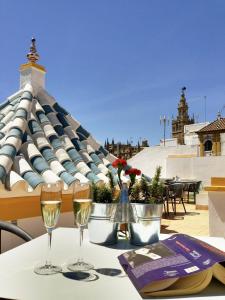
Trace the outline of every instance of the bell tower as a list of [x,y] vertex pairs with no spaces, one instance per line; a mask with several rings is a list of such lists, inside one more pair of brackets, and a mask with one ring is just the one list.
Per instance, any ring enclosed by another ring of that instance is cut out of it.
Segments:
[[185,95],[186,87],[183,87],[181,90],[181,95],[180,100],[178,106],[178,114],[176,119],[172,120],[172,136],[173,138],[177,138],[178,142],[178,144],[184,144],[184,126],[186,125],[193,124],[194,122],[194,118],[191,119],[189,116],[188,111],[188,106]]

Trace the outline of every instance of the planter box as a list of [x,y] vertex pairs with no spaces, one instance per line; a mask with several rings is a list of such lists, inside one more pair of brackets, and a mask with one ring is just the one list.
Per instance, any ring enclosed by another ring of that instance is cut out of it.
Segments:
[[138,220],[138,222],[129,224],[130,239],[130,243],[136,245],[140,245],[140,246],[149,244],[154,243],[159,241],[160,228],[161,224],[161,220],[163,209],[163,204],[133,204],[137,214]]
[[117,236],[118,224],[116,224],[110,221],[111,213],[113,204],[96,203],[92,203],[92,210],[88,225],[89,235],[90,242],[98,244],[108,244],[108,245],[117,243]]
[[208,203],[209,211],[209,232],[210,236],[220,237],[224,237],[225,239],[225,189],[224,187],[224,191],[209,191],[208,193],[208,197],[209,205]]
[[211,186],[209,186],[205,187],[205,189],[208,193],[208,198],[209,218],[209,232],[210,236],[223,237],[225,238],[225,178],[223,177],[212,177],[211,180]]

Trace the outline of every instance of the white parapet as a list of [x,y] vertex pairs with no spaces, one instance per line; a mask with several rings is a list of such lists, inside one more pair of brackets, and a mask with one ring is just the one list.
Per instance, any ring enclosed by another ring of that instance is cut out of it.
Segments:
[[199,194],[196,194],[196,209],[205,210],[209,209],[208,208],[208,192],[207,192],[203,190],[204,191],[200,191]]
[[210,236],[223,237],[225,238],[225,189],[224,187],[224,191],[219,190],[217,191],[208,191],[208,197],[209,205],[208,203],[209,211],[209,232]]

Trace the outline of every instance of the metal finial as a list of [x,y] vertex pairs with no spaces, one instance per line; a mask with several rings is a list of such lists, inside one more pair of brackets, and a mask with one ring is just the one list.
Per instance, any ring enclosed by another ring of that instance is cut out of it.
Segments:
[[36,41],[34,37],[32,37],[31,42],[30,51],[27,55],[27,57],[28,61],[32,63],[36,63],[39,59],[39,54],[37,52],[35,43]]
[[182,87],[181,92],[182,95],[184,95],[184,91],[186,90],[186,87]]

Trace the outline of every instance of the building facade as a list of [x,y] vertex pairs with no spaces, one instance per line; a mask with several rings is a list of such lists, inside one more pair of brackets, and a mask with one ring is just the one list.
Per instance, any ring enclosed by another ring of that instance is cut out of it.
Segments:
[[197,132],[198,131],[209,124],[209,122],[204,122],[200,123],[196,123],[184,126],[184,144],[187,145],[200,145],[200,143],[199,138]]
[[186,125],[193,124],[194,122],[194,118],[190,118],[188,112],[188,105],[186,100],[185,93],[186,88],[184,87],[182,88],[181,97],[178,106],[178,114],[176,118],[172,120],[172,136],[173,138],[177,138],[177,142],[182,145],[185,143],[184,138],[184,126]]
[[115,143],[113,138],[111,143],[109,143],[108,138],[105,143],[105,148],[112,154],[117,157],[122,157],[120,158],[128,159],[132,157],[142,150],[146,147],[149,147],[148,141],[147,140],[143,140],[141,144],[141,146],[139,142],[138,141],[137,145],[132,145],[132,144],[128,142],[123,144],[120,142]]
[[217,119],[201,129],[197,132],[200,142],[200,156],[212,156],[210,155],[216,156],[225,155],[225,118],[222,118],[219,113]]

